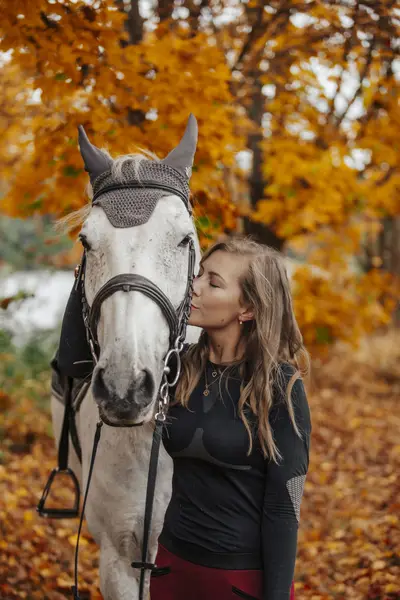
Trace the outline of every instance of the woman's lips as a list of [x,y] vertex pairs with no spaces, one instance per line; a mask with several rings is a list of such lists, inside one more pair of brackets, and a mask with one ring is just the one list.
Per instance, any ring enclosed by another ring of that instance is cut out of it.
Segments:
[[193,309],[198,309],[198,307],[192,304],[191,307]]

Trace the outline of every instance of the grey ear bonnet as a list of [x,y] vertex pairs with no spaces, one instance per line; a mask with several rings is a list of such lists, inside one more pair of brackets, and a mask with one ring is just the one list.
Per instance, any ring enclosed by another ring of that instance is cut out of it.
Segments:
[[191,215],[189,182],[197,141],[197,122],[194,116],[190,115],[184,136],[178,146],[168,154],[166,158],[160,161],[153,161],[145,158],[136,163],[128,161],[122,165],[122,176],[115,178],[112,173],[112,168],[113,161],[97,148],[90,143],[82,126],[79,127],[79,142],[81,153],[85,163],[85,170],[89,173],[94,193],[92,204],[101,207],[112,225],[117,228],[124,228],[141,225],[147,222],[154,210],[160,198],[170,195],[178,195],[184,202]]
[[[110,170],[98,176],[95,181],[93,187],[94,196],[92,202],[93,206],[101,206],[110,222],[115,228],[126,228],[141,225],[147,222],[154,210],[159,199],[172,194],[180,196],[191,214],[190,197],[190,190],[187,179],[174,169],[162,163],[144,159],[138,165],[128,162],[123,165],[122,178],[115,179],[112,175]],[[163,189],[158,189],[154,186],[158,183],[163,186]],[[166,191],[165,187],[169,187],[171,191]],[[109,189],[115,185],[115,189]]]

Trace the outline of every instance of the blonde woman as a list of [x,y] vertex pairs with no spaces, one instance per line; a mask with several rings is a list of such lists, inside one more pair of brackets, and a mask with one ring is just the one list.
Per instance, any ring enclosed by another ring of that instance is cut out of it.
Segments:
[[310,412],[301,376],[307,372],[309,361],[294,314],[288,280],[281,254],[244,237],[217,243],[203,255],[199,272],[194,282],[190,324],[202,328],[198,343],[185,347],[182,356],[182,373],[174,394],[163,442],[174,463],[173,492],[166,514],[151,585],[151,600],[233,600],[237,598],[264,600],[294,600],[294,578],[301,499],[308,467],[311,429]]

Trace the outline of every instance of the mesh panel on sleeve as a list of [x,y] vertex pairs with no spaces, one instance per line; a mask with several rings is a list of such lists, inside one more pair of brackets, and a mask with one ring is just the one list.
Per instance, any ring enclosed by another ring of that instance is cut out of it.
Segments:
[[298,523],[300,520],[300,509],[301,501],[303,494],[306,475],[302,475],[293,478],[287,481],[286,486],[292,501]]

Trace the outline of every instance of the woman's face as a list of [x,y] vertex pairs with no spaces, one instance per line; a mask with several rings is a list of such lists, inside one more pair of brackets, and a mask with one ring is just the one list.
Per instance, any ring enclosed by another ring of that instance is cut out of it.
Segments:
[[235,322],[239,325],[239,315],[243,314],[244,308],[240,302],[241,290],[239,282],[239,278],[248,266],[249,258],[230,254],[221,250],[216,250],[200,265],[199,274],[194,280],[193,287],[192,308],[188,324],[206,329],[220,329],[228,326]]

